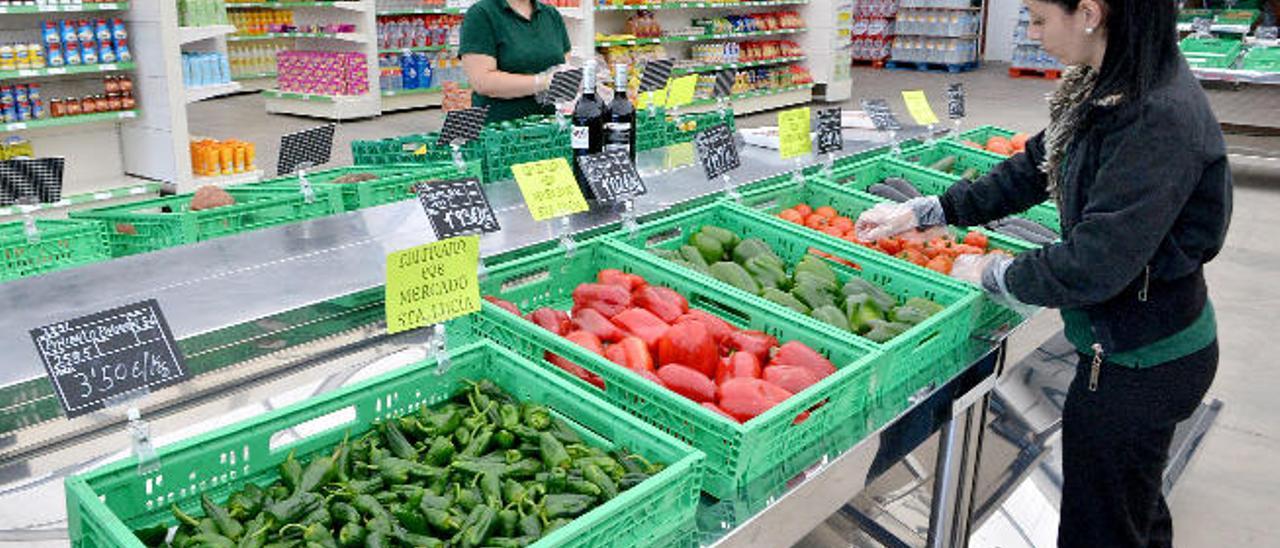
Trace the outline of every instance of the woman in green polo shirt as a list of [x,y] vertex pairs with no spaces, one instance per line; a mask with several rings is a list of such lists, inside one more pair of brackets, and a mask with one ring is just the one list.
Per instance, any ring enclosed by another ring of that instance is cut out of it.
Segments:
[[474,93],[475,106],[488,105],[488,122],[511,120],[538,114],[553,114],[553,106],[540,104],[535,97],[549,88],[551,75],[567,62],[571,44],[563,19],[557,9],[535,0],[480,0],[466,13],[461,30],[460,53],[464,70]]
[[1221,129],[1200,85],[1177,48],[1175,2],[1142,0],[1023,0],[1031,15],[1029,35],[1069,67],[1049,105],[1050,126],[1027,142],[1024,153],[1013,156],[980,179],[955,183],[942,195],[868,209],[854,226],[861,240],[872,240],[914,227],[947,224],[976,227],[1053,199],[1059,210],[1062,241],[1012,257],[966,255],[956,260],[951,274],[981,284],[997,301],[1061,308],[1066,337],[1079,352],[1079,364],[1062,409],[1063,471],[1059,548],[1172,547],[1173,522],[1162,494],[1164,468],[1176,424],[1192,415],[1214,379],[1218,363],[1216,328],[1203,268],[1222,248],[1231,214],[1231,176]]

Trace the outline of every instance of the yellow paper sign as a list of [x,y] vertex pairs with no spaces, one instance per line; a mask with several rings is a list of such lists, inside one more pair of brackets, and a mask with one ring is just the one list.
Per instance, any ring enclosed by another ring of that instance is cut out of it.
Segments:
[[693,101],[696,90],[698,79],[698,74],[692,74],[673,80],[670,85],[670,91],[667,100],[667,107],[678,107],[686,105]]
[[[652,104],[656,106],[661,106],[666,104],[669,89],[665,87],[652,92]],[[639,110],[647,109],[650,103],[650,92],[639,93],[636,102],[636,109]]]
[[565,158],[555,158],[547,160],[514,165],[511,169],[527,205],[535,221],[540,221],[586,211],[588,206],[571,169]]
[[939,120],[933,111],[925,94],[922,90],[914,90],[912,91],[903,91],[902,95],[910,115],[918,124],[927,126],[937,124]]
[[385,289],[385,309],[388,333],[390,334],[427,326],[479,311],[481,307],[478,277],[479,236],[467,236],[440,241],[392,253],[387,258],[387,281]]
[[782,159],[789,159],[809,155],[812,151],[810,108],[805,107],[779,112],[778,121],[780,144],[780,151]]
[[415,150],[413,154],[416,156],[423,156],[427,154],[427,149],[426,145],[422,145],[422,146]]

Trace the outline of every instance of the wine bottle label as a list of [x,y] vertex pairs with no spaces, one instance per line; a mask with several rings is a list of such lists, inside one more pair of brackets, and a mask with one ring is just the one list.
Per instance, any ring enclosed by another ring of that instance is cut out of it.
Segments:
[[573,126],[571,129],[571,148],[578,150],[590,149],[590,139],[589,128],[585,126]]
[[630,137],[632,129],[632,124],[623,122],[611,122],[605,124],[605,141],[603,149],[607,151],[618,150],[625,152],[630,152]]

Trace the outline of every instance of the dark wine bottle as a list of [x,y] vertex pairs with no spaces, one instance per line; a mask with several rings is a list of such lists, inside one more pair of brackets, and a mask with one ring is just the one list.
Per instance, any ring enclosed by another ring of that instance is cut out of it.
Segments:
[[599,153],[603,147],[603,138],[606,109],[604,102],[596,95],[596,64],[594,60],[589,60],[584,68],[582,82],[582,93],[575,106],[572,118],[571,135],[571,144],[573,151],[573,170],[584,196],[589,199],[594,199],[594,195],[582,174],[578,158]]
[[636,153],[636,112],[627,95],[628,81],[627,65],[623,63],[615,64],[614,95],[609,107],[604,127],[604,151],[624,151],[634,164]]

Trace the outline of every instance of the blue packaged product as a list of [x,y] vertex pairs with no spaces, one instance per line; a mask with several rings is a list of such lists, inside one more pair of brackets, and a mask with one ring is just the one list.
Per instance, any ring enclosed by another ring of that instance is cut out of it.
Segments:
[[12,86],[0,86],[0,106],[7,107],[13,106],[15,102],[15,94]]
[[99,62],[104,64],[117,62],[116,54],[109,41],[102,41],[99,45],[98,54]]
[[190,54],[183,54],[182,58],[183,68],[183,81],[184,87],[193,87],[193,84],[195,76],[195,70],[193,66],[193,56]]
[[220,69],[219,80],[222,83],[230,83],[231,79],[231,71],[229,65],[229,60],[224,54],[218,54],[219,64]]
[[83,64],[88,65],[99,64],[98,53],[98,44],[94,41],[81,43],[81,56]]
[[97,19],[94,24],[95,41],[104,42],[111,40],[114,36],[111,27],[106,19]]
[[418,89],[418,77],[417,64],[415,60],[415,56],[406,52],[401,58],[401,65],[403,89]]
[[29,102],[35,103],[41,100],[41,88],[39,84],[32,83],[27,85],[28,90],[27,93]]
[[132,57],[126,40],[118,39],[120,40],[115,40],[113,44],[117,60],[122,63],[131,61]]
[[42,102],[34,99],[31,103],[31,115],[33,119],[42,119],[46,117],[44,107]]
[[58,28],[61,35],[61,42],[64,44],[68,44],[79,41],[74,21],[63,20],[58,22]]
[[32,119],[32,110],[29,102],[25,101],[17,102],[15,113],[17,121],[26,121]]
[[17,113],[15,105],[10,104],[10,105],[5,106],[2,112],[2,118],[4,123],[12,123],[17,121]]
[[43,21],[41,24],[41,31],[42,41],[47,45],[61,43],[62,37],[58,29],[57,23],[53,21]]
[[93,40],[95,36],[93,27],[90,21],[86,19],[83,19],[78,21],[76,25],[77,37],[80,42],[89,42]]
[[115,40],[126,40],[129,35],[121,18],[113,18],[110,23],[110,27],[112,34],[111,38]]
[[63,54],[66,65],[71,66],[82,64],[82,59],[78,42],[71,42],[66,44]]
[[420,52],[415,55],[415,59],[418,69],[418,88],[423,89],[427,89],[432,87],[432,83],[433,69],[430,60],[425,53]]
[[17,84],[13,86],[13,98],[15,103],[25,102],[29,100],[28,89],[25,84]]

